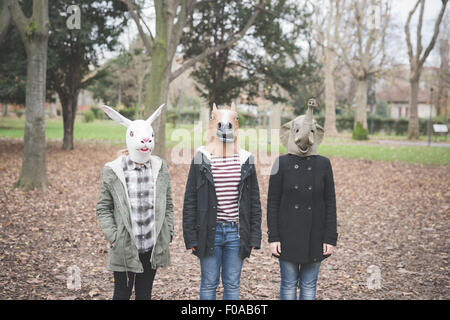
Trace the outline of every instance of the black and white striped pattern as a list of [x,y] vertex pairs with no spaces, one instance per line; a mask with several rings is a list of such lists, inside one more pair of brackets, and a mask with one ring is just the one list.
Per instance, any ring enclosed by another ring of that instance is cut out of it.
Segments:
[[131,215],[132,229],[136,242],[137,247],[139,252],[147,252],[155,245],[155,221],[153,204],[154,190],[152,173],[150,161],[143,163],[139,169],[134,162],[128,156],[123,158],[122,164],[125,177],[131,209]]
[[217,220],[222,221],[237,221],[239,215],[238,200],[238,187],[241,177],[241,167],[239,155],[236,155],[224,158],[212,156],[211,159],[211,168],[218,202],[217,213]]

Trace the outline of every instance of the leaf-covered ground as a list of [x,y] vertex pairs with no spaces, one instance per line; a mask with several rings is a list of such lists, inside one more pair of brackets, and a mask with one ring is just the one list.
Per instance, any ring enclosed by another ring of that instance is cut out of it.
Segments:
[[[356,159],[332,158],[337,197],[339,242],[335,254],[322,264],[318,285],[317,299],[450,299],[449,253],[450,166],[427,166],[390,162],[382,162]],[[48,175],[51,185],[46,192],[21,190],[12,188],[20,172],[23,142],[2,139],[0,146],[0,299],[111,299],[113,284],[112,273],[106,270],[107,246],[97,222],[95,211],[101,169],[104,163],[115,158],[118,147],[105,144],[78,144],[75,151],[61,151],[59,143],[49,143],[47,147]],[[175,209],[175,237],[171,246],[172,266],[157,271],[153,294],[154,299],[198,299],[200,273],[197,258],[184,249],[181,222],[182,203],[188,166],[170,163]],[[277,260],[270,257],[265,222],[268,176],[259,175],[263,215],[263,249],[254,252],[243,268],[241,284],[241,299],[278,299],[280,278]],[[82,288],[78,291],[68,290],[66,284],[67,269],[74,264],[81,269]],[[369,274],[366,270],[372,264],[381,269],[381,290],[369,290],[366,285]]]

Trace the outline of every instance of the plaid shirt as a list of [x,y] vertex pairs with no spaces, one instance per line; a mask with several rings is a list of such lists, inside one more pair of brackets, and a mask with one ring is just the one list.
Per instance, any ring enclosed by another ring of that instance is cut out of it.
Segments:
[[154,186],[150,161],[149,161],[141,165],[141,169],[137,167],[135,162],[130,159],[128,155],[127,157],[123,157],[122,165],[125,177],[131,209],[131,215],[132,229],[136,242],[137,248],[140,253],[148,251],[155,245],[155,220],[153,203],[154,205]]

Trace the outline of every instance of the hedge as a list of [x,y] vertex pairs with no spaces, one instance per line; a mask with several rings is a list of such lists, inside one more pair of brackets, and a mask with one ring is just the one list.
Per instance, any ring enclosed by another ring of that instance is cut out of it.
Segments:
[[[391,134],[400,135],[406,135],[408,131],[408,119],[397,119],[377,117],[373,117],[373,122],[372,121],[372,117],[369,117],[367,121],[368,123],[369,131],[376,133],[382,132],[386,134],[393,135]],[[353,131],[354,125],[354,117],[342,117],[338,116],[336,119],[336,127],[339,132],[346,131]],[[428,119],[419,119],[419,131],[420,135],[427,135],[428,125]],[[316,116],[315,118],[318,123],[323,126],[324,124],[324,116]],[[432,123],[442,123],[442,119],[438,118],[432,119]],[[371,128],[372,124],[373,123],[373,128]]]

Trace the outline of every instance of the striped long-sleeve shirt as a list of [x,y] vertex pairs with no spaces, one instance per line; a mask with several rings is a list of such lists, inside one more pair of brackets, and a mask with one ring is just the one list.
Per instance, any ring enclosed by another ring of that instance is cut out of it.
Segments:
[[211,161],[211,168],[218,202],[217,211],[217,220],[222,221],[234,221],[238,220],[239,213],[238,202],[238,187],[241,177],[241,166],[239,156],[237,153],[236,155],[228,157],[218,157],[212,156]]

